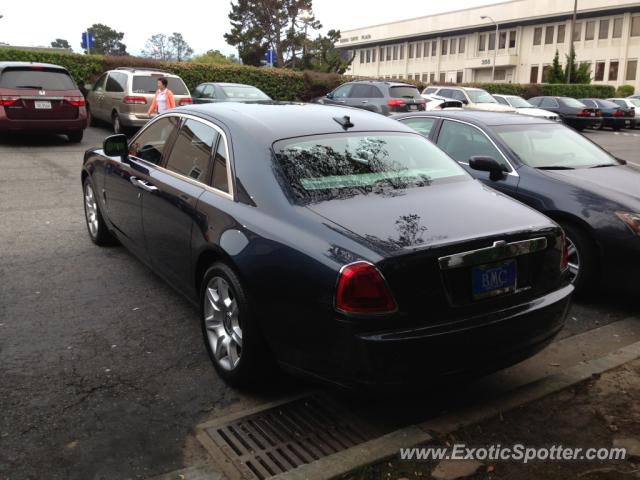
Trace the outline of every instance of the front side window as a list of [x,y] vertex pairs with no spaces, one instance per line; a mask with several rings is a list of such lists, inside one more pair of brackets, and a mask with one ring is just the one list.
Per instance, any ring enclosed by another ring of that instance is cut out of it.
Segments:
[[344,99],[348,97],[351,89],[352,89],[353,85],[351,84],[347,84],[337,88],[334,92],[333,97],[339,99]]
[[97,80],[93,86],[92,90],[95,91],[100,91],[104,90],[106,81],[108,74],[105,73]]
[[404,124],[415,130],[423,136],[428,137],[434,125],[436,120],[432,118],[413,117],[402,120]]
[[395,132],[357,132],[298,138],[279,142],[274,145],[275,159],[282,171],[286,182],[284,186],[299,201],[303,203],[370,194],[385,194],[397,190],[426,187],[436,183],[455,181],[468,181],[470,177],[442,151],[420,135]]
[[487,156],[495,159],[509,171],[511,170],[510,166],[504,159],[501,154],[489,139],[485,133],[473,126],[449,120],[445,120],[441,128],[436,144],[457,161],[467,163],[472,156]]
[[613,157],[570,128],[556,124],[536,124],[534,125],[507,125],[493,127],[493,131],[502,139],[524,164],[536,168],[587,168],[602,165],[619,165]]
[[152,123],[139,134],[129,145],[129,155],[149,162],[158,165],[161,163],[164,153],[165,146],[170,137],[174,132],[179,122],[179,118],[175,116],[161,118]]
[[211,152],[213,147],[219,135],[215,129],[201,122],[191,119],[187,119],[180,130],[172,149],[166,164],[167,169],[179,174],[204,183],[208,180]]

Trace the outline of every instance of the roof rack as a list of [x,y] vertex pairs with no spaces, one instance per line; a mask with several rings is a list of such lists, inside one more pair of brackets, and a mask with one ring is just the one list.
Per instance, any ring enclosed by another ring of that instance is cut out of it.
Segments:
[[143,67],[117,67],[116,70],[137,71],[147,71],[165,74],[170,74],[170,72],[168,72],[158,69]]

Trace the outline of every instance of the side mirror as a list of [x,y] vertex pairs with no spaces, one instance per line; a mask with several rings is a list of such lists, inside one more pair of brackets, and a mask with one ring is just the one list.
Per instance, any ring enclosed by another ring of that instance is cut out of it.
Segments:
[[484,156],[474,156],[469,159],[469,167],[475,170],[489,172],[491,180],[496,181],[500,180],[504,178],[504,174],[506,170],[499,162],[492,157]]
[[90,91],[93,90],[94,85],[90,83],[85,83],[83,87],[86,91]]
[[470,102],[466,99],[463,99],[462,102],[464,105],[468,105],[469,103]]
[[334,97],[334,96],[333,92],[329,92],[326,96],[326,98],[331,99],[335,98]]
[[124,158],[128,157],[128,139],[126,135],[120,134],[115,134],[117,135],[112,135],[106,138],[103,143],[103,150],[105,155],[111,157],[119,157]]

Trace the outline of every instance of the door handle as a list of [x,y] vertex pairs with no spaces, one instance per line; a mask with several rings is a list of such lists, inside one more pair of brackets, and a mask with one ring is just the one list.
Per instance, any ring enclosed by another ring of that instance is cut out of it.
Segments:
[[346,104],[345,103],[347,102],[344,100],[337,100],[336,103]]
[[364,100],[360,103],[365,104],[369,103],[368,100]]
[[135,186],[144,190],[148,192],[154,192],[158,191],[158,187],[155,186],[145,181],[131,175],[130,179],[131,183]]

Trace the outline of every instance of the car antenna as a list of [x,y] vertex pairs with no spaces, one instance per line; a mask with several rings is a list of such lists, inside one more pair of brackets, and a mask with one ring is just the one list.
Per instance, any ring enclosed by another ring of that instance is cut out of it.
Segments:
[[346,115],[342,117],[333,117],[334,122],[335,121],[342,126],[345,131],[349,129],[350,128],[354,127],[354,125],[351,121],[349,116]]

